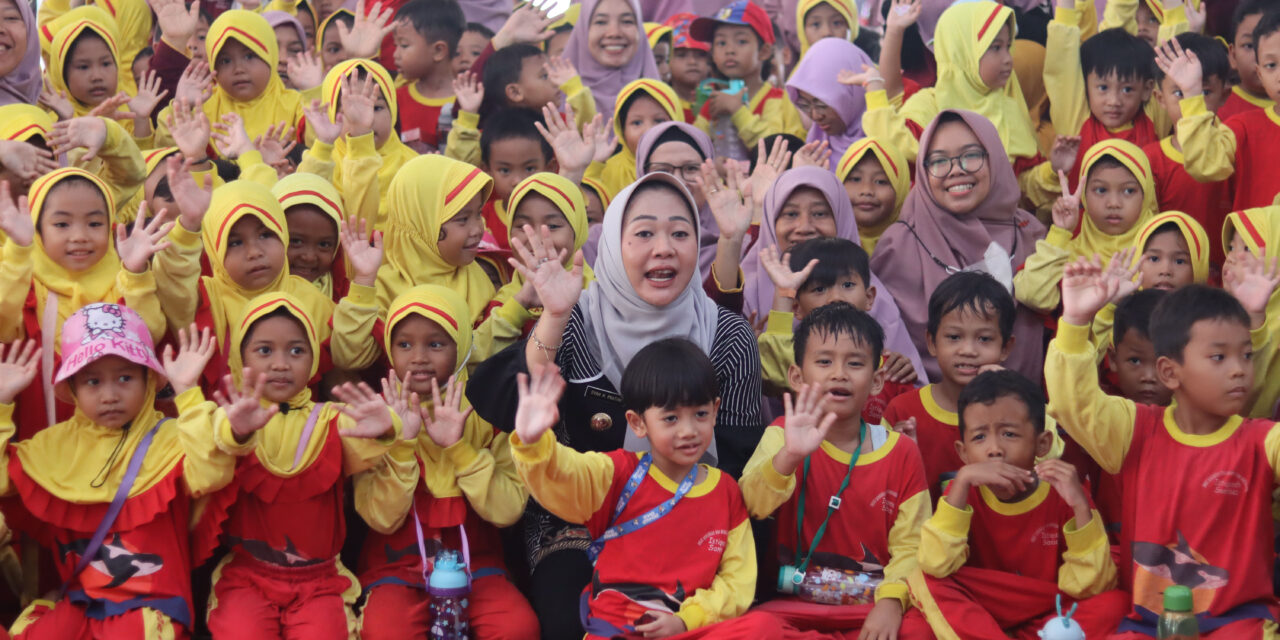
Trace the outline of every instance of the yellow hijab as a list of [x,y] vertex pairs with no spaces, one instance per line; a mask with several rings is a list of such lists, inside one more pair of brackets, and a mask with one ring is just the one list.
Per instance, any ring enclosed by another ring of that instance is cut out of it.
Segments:
[[322,21],[317,24],[314,46],[317,54],[323,53],[323,46],[324,36],[327,30],[335,25],[337,18],[344,16],[354,19],[356,17],[354,12],[344,7],[340,7]]
[[[586,211],[585,199],[580,188],[569,180],[554,173],[543,172],[532,175],[520,182],[513,190],[508,199],[508,205],[501,213],[502,222],[506,225],[510,237],[514,212],[522,201],[530,194],[536,194],[546,198],[564,215],[574,233],[574,246],[569,255],[569,259],[582,248],[588,237],[588,221]],[[523,285],[523,277],[516,271],[510,281],[500,289],[494,297],[495,302],[504,303],[515,295]],[[584,264],[583,281],[584,290],[594,278],[590,267]]]
[[853,42],[858,37],[860,28],[859,21],[859,13],[855,0],[800,0],[796,6],[796,33],[801,46],[801,56],[803,57],[813,43],[809,42],[806,36],[804,27],[806,17],[809,11],[821,4],[827,4],[837,11],[846,21],[849,27],[848,41]]
[[[1264,248],[1269,256],[1275,255],[1280,244],[1280,207],[1274,206],[1252,208],[1230,213],[1225,220],[1222,231],[1222,243],[1229,262],[1231,240],[1236,234],[1241,235],[1250,252],[1255,256],[1260,256]],[[1270,319],[1280,312],[1280,290],[1272,294],[1267,306],[1267,315]]]
[[1010,158],[1032,158],[1038,153],[1035,130],[1029,116],[1016,74],[1012,74],[1001,91],[992,91],[981,79],[979,69],[980,59],[1005,25],[1012,25],[1016,34],[1013,10],[989,0],[954,4],[943,12],[936,27],[934,49],[937,64],[936,101],[940,108],[963,108],[977,112],[994,124]]
[[[339,229],[344,217],[341,197],[333,184],[318,175],[299,171],[279,181],[271,189],[272,194],[276,196],[285,212],[292,206],[307,204],[317,207],[333,221],[335,230]],[[323,275],[311,283],[332,300],[334,284],[332,272]],[[335,246],[335,258],[341,249]]]
[[[254,216],[263,222],[287,248],[289,235],[283,209],[275,196],[263,185],[238,179],[214,190],[202,228],[203,243],[214,275],[202,279],[209,298],[214,326],[219,344],[226,345],[233,337],[235,323],[242,318],[249,301],[258,296],[269,294],[286,294],[296,301],[317,324],[316,331],[322,344],[328,338],[333,302],[313,285],[301,277],[290,275],[286,259],[272,283],[258,290],[245,289],[232,280],[225,267],[228,236],[235,223],[246,216]],[[232,364],[233,371],[240,368]]]
[[262,94],[248,101],[236,100],[215,83],[212,97],[204,103],[204,112],[212,123],[220,122],[223,115],[233,113],[240,115],[250,140],[264,135],[269,127],[282,121],[292,126],[297,124],[302,118],[303,101],[299,92],[286,88],[276,72],[278,61],[278,47],[273,28],[259,14],[244,10],[230,10],[221,14],[210,27],[205,40],[205,49],[210,70],[215,72],[216,59],[223,46],[231,39],[238,41],[267,63],[269,70],[268,83]]
[[153,27],[152,11],[145,0],[95,0],[96,4],[101,7],[113,18],[120,36],[118,41],[119,53],[118,59],[130,62],[121,71],[121,78],[118,90],[123,91],[131,95],[136,94],[137,88],[132,74],[131,63],[143,49],[149,46]]
[[1209,243],[1206,231],[1194,218],[1180,211],[1168,211],[1155,216],[1140,228],[1134,245],[1136,251],[1134,258],[1135,262],[1140,261],[1146,246],[1152,235],[1166,225],[1175,225],[1186,242],[1191,257],[1194,283],[1204,284],[1207,280],[1209,268]]
[[[118,77],[124,73],[120,64],[119,45],[119,36],[114,21],[103,11],[94,7],[82,7],[85,11],[79,19],[67,22],[55,35],[52,42],[48,76],[54,88],[63,92],[72,104],[75,117],[86,116],[94,106],[83,103],[72,95],[65,79],[66,69],[65,65],[69,62],[73,46],[79,38],[87,33],[95,34],[105,42],[117,67]],[[117,93],[124,88],[117,79]]]
[[893,213],[882,223],[873,227],[858,227],[858,233],[862,247],[870,256],[883,232],[898,219],[901,209],[911,185],[911,179],[907,162],[901,152],[889,141],[868,137],[858,141],[847,149],[837,165],[837,177],[843,183],[857,164],[869,153],[876,157],[889,179],[895,193],[895,203]]
[[621,150],[609,159],[600,178],[611,192],[617,193],[637,179],[635,149],[631,149],[626,143],[624,134],[626,114],[623,109],[624,104],[634,95],[641,93],[654,99],[664,110],[671,121],[683,121],[683,108],[679,97],[669,85],[658,80],[647,78],[640,78],[628,84],[617,94],[612,122],[616,139],[621,143]]
[[1117,252],[1134,245],[1139,232],[1157,212],[1157,201],[1154,181],[1148,159],[1142,149],[1124,140],[1110,139],[1095,144],[1085,152],[1079,177],[1080,182],[1084,183],[1092,167],[1102,158],[1109,157],[1118,161],[1128,169],[1138,181],[1143,191],[1143,201],[1140,216],[1128,230],[1118,235],[1110,235],[1098,229],[1088,215],[1087,205],[1082,213],[1079,234],[1071,240],[1070,247],[1073,257],[1091,257],[1097,253],[1104,262]]
[[54,123],[52,116],[46,111],[38,106],[22,103],[0,106],[0,139],[25,142],[36,136],[47,142]]

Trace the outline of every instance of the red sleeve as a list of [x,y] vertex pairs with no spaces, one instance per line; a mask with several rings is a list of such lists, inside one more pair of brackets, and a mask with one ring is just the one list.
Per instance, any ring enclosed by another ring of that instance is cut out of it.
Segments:
[[157,112],[167,106],[176,91],[179,80],[190,60],[185,54],[174,49],[162,40],[157,38],[152,45],[154,53],[149,62],[149,69],[155,73],[160,80],[161,88],[169,93],[157,106]]

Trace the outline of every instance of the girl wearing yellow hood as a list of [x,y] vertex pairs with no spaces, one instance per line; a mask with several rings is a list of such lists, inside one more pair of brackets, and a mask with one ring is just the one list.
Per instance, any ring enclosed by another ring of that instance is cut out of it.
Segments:
[[911,186],[910,169],[904,156],[889,140],[868,137],[856,142],[847,149],[836,167],[837,178],[842,182],[852,204],[858,228],[857,234],[864,250],[871,256],[882,233],[897,220],[903,204]]
[[[1266,276],[1265,269],[1280,252],[1280,207],[1272,206],[1247,209],[1229,214],[1223,226],[1221,241],[1227,255],[1222,274],[1224,288],[1234,293],[1233,283],[1240,279],[1240,271],[1260,271]],[[1256,310],[1251,303],[1242,302],[1252,319],[1252,339],[1255,382],[1247,416],[1274,419],[1280,412],[1280,360],[1277,348],[1280,338],[1277,332],[1280,322],[1280,293],[1274,290],[1263,307]]]

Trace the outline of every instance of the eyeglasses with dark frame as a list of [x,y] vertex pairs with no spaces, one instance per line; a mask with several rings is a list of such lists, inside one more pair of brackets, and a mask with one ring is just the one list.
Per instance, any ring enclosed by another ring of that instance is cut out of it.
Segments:
[[676,176],[687,182],[697,181],[701,174],[701,165],[694,163],[678,166],[667,163],[653,162],[646,165],[646,172],[650,173],[655,172],[665,172]]
[[926,161],[926,170],[932,177],[940,179],[950,174],[952,169],[958,161],[961,170],[969,175],[981,170],[988,155],[984,149],[969,149],[957,156],[950,157],[942,155],[929,157]]

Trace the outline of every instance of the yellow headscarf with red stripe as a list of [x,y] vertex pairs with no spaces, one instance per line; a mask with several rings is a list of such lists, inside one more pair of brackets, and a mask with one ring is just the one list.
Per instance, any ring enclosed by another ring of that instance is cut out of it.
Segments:
[[[119,36],[114,20],[101,9],[84,12],[79,19],[69,21],[57,32],[52,41],[48,76],[52,85],[55,89],[63,92],[69,100],[77,117],[86,115],[94,106],[82,102],[72,95],[65,78],[66,71],[72,55],[73,47],[81,37],[87,34],[95,35],[104,41],[117,67],[117,83],[107,98],[120,90],[119,78],[122,73],[131,71],[122,71],[119,52]],[[82,7],[82,9],[96,9],[93,7]]]
[[54,123],[52,116],[46,111],[38,106],[22,103],[0,106],[0,139],[15,141],[27,141],[33,137],[38,136],[47,142]]
[[[1227,257],[1224,271],[1229,268],[1231,261],[1231,240],[1239,234],[1253,256],[1261,256],[1264,251],[1269,256],[1274,256],[1280,253],[1280,207],[1274,205],[1247,209],[1230,213],[1223,224],[1221,240]],[[1269,319],[1280,313],[1280,290],[1276,290],[1268,301],[1266,313]]]
[[228,10],[220,15],[210,27],[205,40],[205,49],[210,70],[216,73],[217,55],[231,39],[239,42],[264,61],[269,69],[268,82],[262,94],[248,101],[236,100],[216,83],[212,97],[204,103],[203,111],[212,123],[220,122],[223,115],[233,113],[240,115],[250,140],[264,135],[269,127],[280,122],[295,126],[302,120],[303,101],[300,93],[286,88],[276,72],[278,61],[278,47],[274,31],[264,18],[254,12],[243,10]]
[[647,22],[644,25],[646,36],[651,48],[655,47],[663,38],[671,35],[673,31],[672,27],[661,23]]
[[608,189],[602,182],[594,178],[584,177],[581,182],[582,186],[592,189],[601,202],[602,212],[607,209],[612,199]]
[[351,10],[344,7],[340,7],[318,24],[316,31],[314,47],[317,54],[323,54],[323,46],[324,36],[328,29],[335,28],[338,19],[344,17],[355,19],[355,13]]
[[858,9],[855,0],[800,0],[796,6],[796,33],[801,46],[801,56],[805,55],[813,43],[809,42],[805,33],[805,20],[809,11],[821,4],[827,4],[839,13],[845,20],[849,28],[847,40],[853,42],[858,36],[860,30]]
[[869,137],[860,140],[848,147],[837,165],[836,177],[843,183],[858,163],[869,154],[873,155],[878,161],[888,177],[895,193],[895,202],[893,212],[885,221],[874,227],[864,227],[859,225],[858,232],[861,245],[870,256],[883,232],[898,219],[903,204],[911,186],[910,169],[904,156],[890,141]]
[[[519,183],[512,191],[509,197],[507,206],[501,214],[503,223],[507,226],[509,236],[512,229],[512,220],[521,202],[532,193],[547,199],[563,214],[574,233],[574,245],[568,253],[567,266],[572,264],[573,255],[577,253],[586,242],[589,231],[585,200],[580,189],[569,180],[554,173],[542,172],[530,176]],[[496,301],[504,303],[515,295],[523,285],[523,278],[518,272],[512,275],[512,280],[502,287],[494,298]],[[584,263],[583,282],[584,288],[595,278],[590,267]]]
[[[304,172],[297,172],[278,181],[270,190],[278,199],[283,210],[287,211],[291,207],[304,204],[315,206],[333,222],[335,230],[339,229],[344,217],[341,196],[331,182],[315,174]],[[328,297],[333,298],[333,273],[324,274],[312,283]],[[340,246],[335,246],[334,252],[335,258],[341,250]]]
[[1138,233],[1157,212],[1157,202],[1153,174],[1147,157],[1140,147],[1123,140],[1110,139],[1095,144],[1085,152],[1079,177],[1080,183],[1085,183],[1091,168],[1102,158],[1109,157],[1118,161],[1130,171],[1141,186],[1143,193],[1142,209],[1139,217],[1129,229],[1119,235],[1110,235],[1100,230],[1089,217],[1086,204],[1082,214],[1079,234],[1071,240],[1070,247],[1073,256],[1090,258],[1097,253],[1105,263],[1114,254],[1133,245]]
[[413,287],[395,298],[390,305],[384,327],[383,343],[387,356],[391,360],[392,333],[398,323],[412,315],[421,316],[441,327],[456,342],[457,356],[453,372],[457,382],[465,383],[468,376],[468,363],[473,343],[472,327],[475,321],[466,301],[456,291],[437,285],[425,284]]
[[616,96],[614,112],[612,123],[616,139],[621,143],[621,150],[608,160],[600,178],[610,191],[616,193],[637,179],[635,150],[627,145],[624,133],[626,114],[623,108],[627,101],[638,94],[646,95],[656,101],[672,121],[683,121],[683,108],[679,97],[669,85],[656,79],[641,78],[627,84]]
[[1186,243],[1191,257],[1194,282],[1201,284],[1207,283],[1209,268],[1209,241],[1205,230],[1200,223],[1187,214],[1179,211],[1167,211],[1153,217],[1139,229],[1135,244],[1135,263],[1140,260],[1148,242],[1155,233],[1166,225],[1175,225]]

